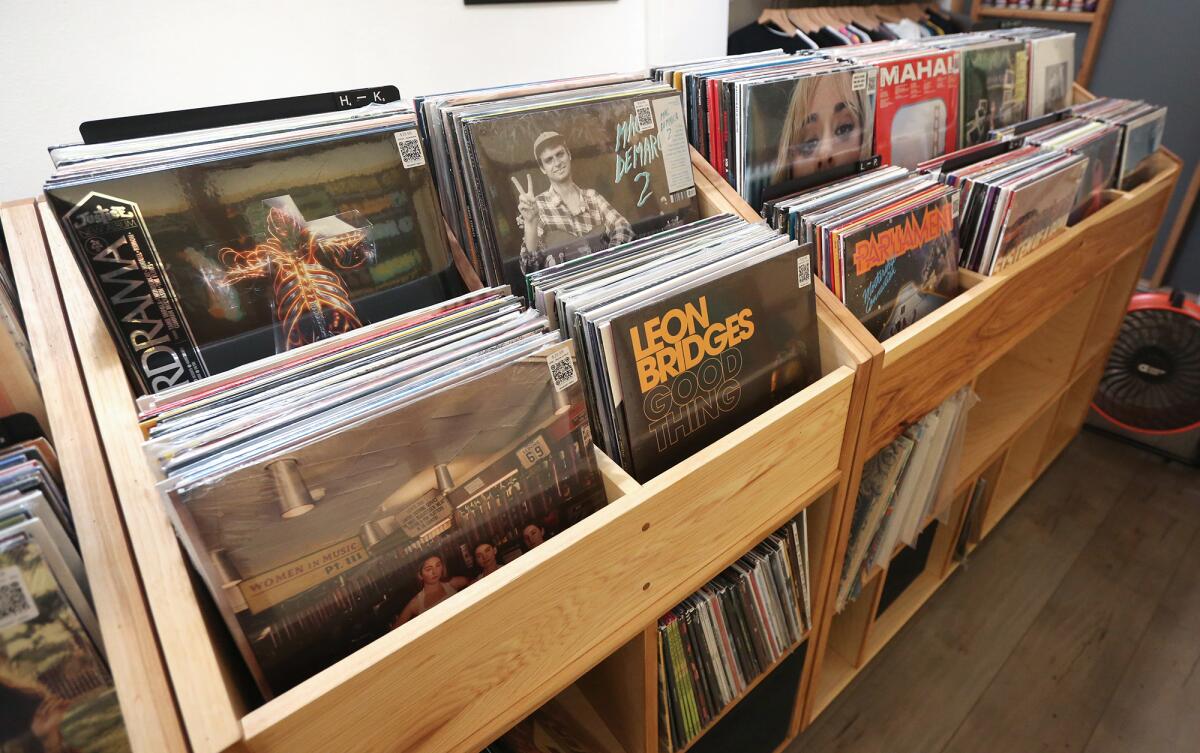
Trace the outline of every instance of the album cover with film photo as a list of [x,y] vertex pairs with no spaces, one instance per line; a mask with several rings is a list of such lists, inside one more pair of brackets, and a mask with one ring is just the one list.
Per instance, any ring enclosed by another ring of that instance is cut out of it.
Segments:
[[679,291],[614,318],[610,326],[622,399],[621,404],[635,477],[644,481],[668,469],[821,377],[814,290],[811,280],[812,244],[784,251],[713,280]]
[[152,165],[142,169],[47,184],[47,194],[97,299],[139,394],[155,393],[464,293],[450,256],[430,173],[423,159],[412,115],[407,124],[243,153],[218,153],[201,160]]
[[206,583],[264,695],[278,694],[415,618],[603,506],[606,499],[592,452],[586,407],[570,343],[554,343],[524,357],[438,390],[421,394],[341,430],[280,451],[220,476],[185,486],[162,482],[179,536]]
[[476,190],[482,192],[486,207],[479,233],[493,255],[494,284],[508,284],[515,290],[524,290],[524,274],[604,249],[700,217],[680,94],[662,85],[652,90],[502,111],[474,119],[467,118],[462,125],[478,175]]

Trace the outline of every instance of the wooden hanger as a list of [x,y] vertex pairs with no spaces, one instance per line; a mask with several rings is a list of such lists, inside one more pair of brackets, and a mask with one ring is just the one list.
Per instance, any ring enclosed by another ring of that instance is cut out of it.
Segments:
[[762,11],[757,21],[758,24],[763,25],[771,24],[789,34],[795,34],[796,27],[787,16],[786,10],[774,9],[769,8]]

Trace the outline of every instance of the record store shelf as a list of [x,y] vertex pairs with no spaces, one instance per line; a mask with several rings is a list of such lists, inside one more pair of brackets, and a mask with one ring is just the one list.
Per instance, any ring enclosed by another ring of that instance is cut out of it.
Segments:
[[[1105,208],[1057,236],[1009,269],[991,278],[963,272],[963,292],[944,306],[881,344],[862,328],[855,328],[867,347],[883,349],[883,358],[871,375],[859,446],[852,468],[856,468],[963,385],[972,384],[981,401],[969,413],[963,449],[953,483],[949,515],[939,523],[932,551],[921,572],[880,616],[874,613],[889,570],[865,586],[858,600],[835,616],[831,600],[822,609],[827,624],[816,626],[816,660],[804,723],[821,713],[958,566],[953,547],[966,520],[969,502],[979,477],[988,478],[979,528],[971,533],[968,549],[988,534],[1078,432],[1144,259],[1151,246],[1180,170],[1179,159],[1164,150],[1153,156],[1152,176],[1130,192],[1109,191]],[[845,505],[835,560],[841,562],[849,539],[853,505]],[[852,474],[855,499],[859,469]]]
[[[47,396],[56,425],[99,456],[93,465],[63,464],[76,489],[96,488],[109,536],[135,564],[145,601],[126,583],[124,597],[139,606],[150,631],[127,631],[119,613],[103,626],[114,666],[136,653],[136,668],[114,667],[125,713],[161,717],[176,735],[135,736],[135,753],[242,751],[407,751],[427,753],[475,753],[572,682],[611,690],[603,711],[631,752],[657,749],[656,645],[652,626],[658,618],[803,509],[808,509],[815,609],[824,601],[822,573],[830,569],[873,355],[848,329],[841,305],[816,280],[823,376],[809,387],[646,484],[639,484],[598,452],[610,505],[472,587],[267,703],[257,698],[203,586],[190,573],[143,455],[133,399],[119,359],[68,245],[44,204],[20,208],[34,228],[11,251],[46,277],[36,288],[39,314],[54,325],[57,336],[37,343],[48,358],[74,365]],[[807,650],[784,720],[790,737],[798,728],[812,652]],[[727,197],[701,174],[696,182],[706,213],[731,210]],[[84,549],[89,566],[105,567]],[[145,699],[146,687],[159,688],[153,699]]]
[[[97,607],[135,753],[388,751],[474,753],[563,689],[576,683],[592,700],[628,753],[657,751],[656,619],[804,508],[809,510],[813,629],[808,639],[711,725],[712,736],[783,697],[785,725],[762,753],[780,749],[849,682],[957,567],[954,551],[977,477],[989,480],[978,533],[985,536],[1078,430],[1125,306],[1178,175],[1178,160],[1164,151],[1154,157],[1154,176],[1128,193],[1113,192],[1106,207],[997,277],[964,274],[963,292],[939,310],[881,344],[816,280],[823,377],[798,394],[649,482],[640,485],[601,454],[600,465],[612,504],[491,576],[267,703],[256,698],[202,585],[191,576],[143,455],[134,405],[119,358],[69,248],[46,208],[27,203],[4,211],[19,214],[22,229],[11,249],[23,298],[36,314],[31,337],[69,491],[91,537],[83,542],[88,569],[113,573],[97,579]],[[964,384],[973,384],[982,401],[968,418],[965,459],[948,515],[925,525],[923,559],[901,549],[841,615],[832,612],[863,461]],[[758,217],[712,169],[693,153],[701,211]],[[704,735],[692,744],[696,751],[713,748]]]

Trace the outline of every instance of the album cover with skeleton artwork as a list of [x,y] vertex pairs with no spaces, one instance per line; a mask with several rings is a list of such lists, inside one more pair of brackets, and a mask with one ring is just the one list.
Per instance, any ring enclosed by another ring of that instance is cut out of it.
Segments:
[[433,185],[410,113],[371,127],[255,148],[191,146],[133,159],[100,160],[96,170],[49,181],[45,190],[108,323],[138,393],[150,394],[446,299],[465,291],[450,258]]

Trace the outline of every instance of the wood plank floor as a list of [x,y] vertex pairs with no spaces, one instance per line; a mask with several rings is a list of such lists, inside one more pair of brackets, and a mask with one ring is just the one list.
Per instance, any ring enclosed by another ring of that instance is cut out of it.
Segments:
[[1031,753],[1050,750],[1066,753],[1171,753],[1200,750],[1200,472],[1086,431],[1076,439],[996,529],[883,651],[790,747],[788,753]]

